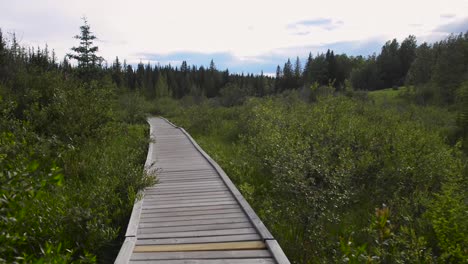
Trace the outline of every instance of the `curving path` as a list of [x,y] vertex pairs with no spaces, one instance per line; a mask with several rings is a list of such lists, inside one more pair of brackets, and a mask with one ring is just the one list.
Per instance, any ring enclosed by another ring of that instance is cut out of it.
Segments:
[[164,263],[168,264],[189,263],[193,264],[204,263],[210,264],[221,263],[289,263],[279,245],[221,168],[202,150],[185,130],[174,125],[162,118],[149,118],[151,139],[155,140],[150,144],[146,166],[147,171],[157,171],[158,182],[155,186],[145,189],[143,199],[135,204],[127,231],[125,241],[115,263]]

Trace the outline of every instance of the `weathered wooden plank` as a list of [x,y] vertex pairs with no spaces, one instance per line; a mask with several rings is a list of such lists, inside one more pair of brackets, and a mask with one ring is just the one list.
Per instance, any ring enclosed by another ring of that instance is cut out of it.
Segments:
[[165,208],[178,207],[182,207],[199,204],[199,203],[216,202],[236,202],[236,200],[232,197],[227,197],[225,198],[219,198],[205,199],[207,198],[202,199],[182,200],[163,201],[156,199],[145,199],[144,204],[146,206],[165,206]]
[[214,188],[197,190],[193,190],[175,191],[167,191],[163,190],[156,192],[152,192],[148,194],[151,195],[162,195],[160,196],[169,195],[183,195],[187,196],[194,195],[210,195],[210,193],[222,191],[226,191],[229,190],[225,187],[220,187],[218,188]]
[[257,241],[262,238],[257,234],[245,234],[243,235],[234,235],[218,236],[200,237],[178,238],[154,239],[138,239],[135,245],[160,245],[177,244],[200,243],[207,243],[224,242],[247,241]]
[[155,163],[158,167],[163,168],[168,170],[174,168],[182,169],[187,168],[187,169],[198,168],[205,168],[211,166],[205,161],[191,161],[189,160],[185,161],[185,158],[180,158],[180,160],[184,160],[183,162],[179,161],[175,161],[175,160],[171,162],[167,161],[166,162],[156,161]]
[[151,214],[158,215],[156,216],[163,217],[186,216],[204,215],[208,215],[226,213],[243,213],[243,211],[239,208],[233,208],[235,209],[230,209],[210,210],[205,210],[191,211],[173,212],[167,211],[169,212],[155,212],[157,213],[151,212],[145,212],[141,215]]
[[151,197],[146,198],[143,205],[146,207],[147,206],[155,206],[159,205],[164,206],[167,208],[171,207],[171,205],[173,205],[176,207],[184,207],[185,205],[189,206],[195,204],[213,202],[219,202],[236,201],[233,196],[228,196],[226,197],[220,197],[216,198],[216,197],[211,198],[201,197],[203,198],[194,197],[191,199],[162,200],[155,198],[149,198]]
[[186,169],[172,170],[162,169],[161,173],[171,173],[169,174],[176,173],[184,173],[194,171],[200,172],[201,171],[212,171],[212,168],[210,167],[205,167],[207,168],[199,169]]
[[[167,165],[164,167],[164,171],[168,171],[169,172],[174,171],[178,171],[181,169],[189,170],[198,169],[206,169],[206,168],[211,165],[202,165],[190,166],[186,166],[186,167],[179,164],[175,164],[171,165]],[[157,168],[161,168],[161,166],[156,162],[154,163]]]
[[186,252],[191,251],[202,251],[225,250],[254,250],[265,249],[266,247],[265,243],[261,241],[247,241],[245,242],[235,242],[213,243],[184,244],[172,245],[141,245],[135,246],[134,251],[139,253],[144,252],[178,252],[182,251]]
[[[162,190],[190,190],[190,186],[186,185],[179,185],[179,187],[176,183],[176,185],[170,186],[165,186],[151,187],[153,188],[146,190],[149,192],[154,192]],[[224,183],[222,182],[212,182],[214,183],[200,184],[193,186],[194,189],[201,189],[217,187],[225,187]],[[184,181],[180,181],[178,182],[182,182]]]
[[169,197],[173,198],[182,197],[198,196],[217,195],[221,194],[228,195],[232,196],[232,195],[227,188],[223,188],[225,189],[217,190],[212,190],[205,192],[207,193],[201,192],[189,193],[189,192],[169,193],[159,193],[159,189],[158,191],[152,191],[144,194],[145,196],[160,197]]
[[184,202],[182,203],[189,202],[197,201],[199,202],[208,201],[212,201],[216,200],[217,201],[229,199],[233,199],[235,198],[231,195],[216,195],[210,196],[211,195],[207,195],[203,196],[191,196],[180,198],[173,198],[153,197],[145,197],[145,202],[146,200],[154,202],[158,202],[162,204],[179,203]]
[[221,198],[219,199],[226,198],[232,198],[234,197],[230,194],[208,195],[204,194],[206,195],[191,196],[179,197],[174,197],[154,196],[145,196],[145,199],[151,200],[155,200],[167,202],[176,201],[194,200],[203,199],[216,199]]
[[203,184],[191,186],[186,185],[178,186],[159,186],[148,190],[149,192],[168,191],[174,191],[195,190],[205,189],[219,187],[225,187],[224,183],[220,182],[216,182],[216,183]]
[[158,173],[158,179],[165,180],[173,180],[184,181],[190,179],[202,180],[205,178],[211,179],[215,179],[220,180],[219,176],[218,175],[203,173],[196,174],[176,175],[167,175],[169,174],[164,175],[164,176]]
[[183,178],[201,176],[215,176],[219,178],[219,174],[218,176],[214,171],[198,170],[200,171],[192,171],[188,172],[186,171],[182,173],[162,172],[158,173],[158,177],[167,178]]
[[131,258],[131,260],[163,260],[186,259],[207,259],[240,258],[260,258],[271,257],[271,253],[267,250],[233,250],[231,251],[204,251],[182,252],[161,252],[157,254],[147,253],[134,253]]
[[170,205],[147,205],[143,204],[143,208],[151,209],[162,208],[168,208],[187,207],[195,207],[199,206],[216,205],[220,205],[237,204],[237,202],[235,201],[223,201],[219,202],[203,202],[191,204]]
[[218,180],[220,178],[217,176],[198,176],[194,177],[176,178],[167,177],[163,178],[158,177],[158,183],[162,184],[165,183],[169,184],[173,183],[177,184],[182,182],[187,183],[195,182],[193,183],[204,181],[214,180]]
[[[201,179],[197,182],[192,182],[188,183],[183,180],[179,180],[179,182],[165,183],[161,183],[154,187],[149,188],[147,189],[154,190],[158,190],[164,188],[179,188],[186,187],[203,186],[207,186],[224,184],[221,179],[217,178],[212,178],[210,179]],[[195,177],[189,177],[192,179],[198,179]]]
[[152,191],[148,191],[148,193],[153,194],[166,194],[185,193],[200,193],[214,191],[223,191],[228,190],[228,188],[224,186],[219,186],[221,187],[213,188],[208,188],[192,190],[177,191],[171,190],[164,190]]
[[203,193],[190,193],[170,194],[146,194],[143,196],[153,198],[158,198],[165,199],[163,198],[171,199],[188,198],[195,197],[193,198],[207,196],[211,195],[215,196],[222,195],[233,196],[230,192],[226,190],[227,191],[218,191]]
[[220,180],[219,175],[215,174],[200,172],[201,173],[183,174],[170,174],[168,173],[164,174],[158,173],[158,179],[166,179],[179,180],[184,181],[182,180],[190,179],[213,178],[213,177]]
[[[224,205],[206,206],[186,207],[177,208],[173,208],[170,212],[182,212],[189,211],[208,210],[228,209],[236,208],[240,208],[241,207],[237,204],[232,204],[228,205]],[[155,213],[160,212],[168,212],[168,210],[166,209],[151,209],[142,207],[142,213],[147,213],[151,212]]]
[[190,179],[202,180],[203,178],[216,179],[220,179],[218,175],[205,173],[199,173],[175,175],[167,174],[163,175],[159,173],[158,174],[158,179],[165,180],[173,180],[184,181]]
[[169,227],[147,228],[140,228],[138,231],[139,234],[146,233],[159,233],[176,232],[195,231],[218,230],[232,229],[247,228],[253,228],[252,224],[249,222],[245,222],[241,223],[225,224],[201,225],[179,226],[173,227]]
[[194,153],[193,149],[191,147],[184,150],[166,150],[168,151],[155,150],[154,154],[156,154],[157,158],[155,161],[160,160],[172,158],[176,159],[179,157],[199,157],[199,153]]
[[[201,163],[206,164],[207,162],[208,161],[204,160],[202,156],[195,156],[191,154],[188,153],[178,152],[156,153],[157,154],[159,154],[156,160],[155,161],[162,164],[172,164],[176,163],[180,164]],[[180,155],[180,158],[175,157]],[[187,148],[184,146],[179,146],[185,148]]]
[[166,227],[177,226],[198,225],[211,224],[226,223],[230,223],[249,222],[249,220],[245,217],[240,217],[238,218],[219,218],[215,219],[193,220],[180,221],[160,222],[141,222],[139,226],[140,228],[153,227]]
[[176,171],[167,172],[161,171],[160,175],[161,174],[162,176],[169,175],[187,175],[203,173],[209,174],[213,174],[217,175],[217,173],[211,168],[207,168],[209,169],[201,170],[194,170]]
[[206,202],[212,202],[217,201],[215,202],[228,201],[235,201],[234,197],[230,196],[232,197],[218,198],[213,198],[215,197],[207,198],[203,198],[197,199],[199,198],[190,199],[180,200],[162,201],[158,199],[154,199],[148,198],[144,200],[145,205],[175,205],[190,204]]
[[182,194],[201,193],[216,192],[223,191],[227,191],[228,189],[227,187],[223,186],[219,186],[219,187],[212,188],[214,187],[200,189],[190,190],[164,190],[152,191],[148,191],[148,194],[157,195],[161,195],[178,194]]
[[183,179],[193,177],[202,177],[215,176],[219,178],[219,175],[212,173],[208,173],[204,171],[196,171],[198,172],[186,173],[175,174],[171,173],[158,173],[158,178],[169,179]]
[[203,157],[198,152],[188,151],[186,152],[182,152],[166,153],[165,155],[161,155],[157,157],[157,161],[171,161],[178,158],[179,157],[186,158],[192,160],[203,160]]
[[235,218],[246,217],[245,213],[241,212],[242,213],[225,213],[219,214],[203,215],[187,216],[165,217],[157,217],[157,214],[142,214],[140,218],[140,223],[155,222],[179,221],[200,220],[209,219],[230,218]]
[[[272,264],[277,263],[271,258],[249,258],[247,259],[194,259],[172,260],[158,260],[157,263],[160,264]],[[154,264],[154,261],[150,260],[133,260],[129,262],[132,264]]]
[[238,229],[215,230],[197,231],[176,232],[162,233],[143,233],[138,235],[138,238],[167,238],[188,237],[192,237],[215,236],[224,235],[247,234],[256,234],[256,228],[240,228]]
[[158,176],[158,183],[162,184],[165,183],[175,183],[184,182],[186,183],[195,182],[193,183],[201,181],[217,179],[216,177],[212,176],[203,176],[201,177],[195,177],[179,179],[173,178],[159,178]]
[[[186,187],[195,186],[205,186],[211,184],[223,184],[222,180],[220,179],[211,179],[207,180],[200,180],[196,182],[190,182],[188,183],[184,181],[169,183],[159,183],[157,186],[161,188],[170,187],[183,187],[188,186]],[[159,188],[148,188],[157,190]]]

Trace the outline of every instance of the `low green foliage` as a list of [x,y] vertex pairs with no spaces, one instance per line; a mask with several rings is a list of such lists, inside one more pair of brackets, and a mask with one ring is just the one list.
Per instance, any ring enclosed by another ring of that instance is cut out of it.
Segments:
[[[466,180],[464,157],[458,149],[447,144],[446,131],[455,125],[455,116],[440,109],[410,105],[402,108],[397,105],[385,105],[361,98],[338,96],[318,96],[313,104],[305,103],[295,92],[283,97],[251,99],[244,105],[228,108],[216,106],[206,103],[184,107],[175,101],[160,104],[160,112],[188,130],[208,152],[227,172],[278,240],[293,263],[323,263],[330,262],[371,263],[423,263],[443,261],[458,262],[466,258],[466,227],[463,223],[465,205],[460,199],[467,196],[460,182]],[[455,200],[460,206],[450,206]],[[166,113],[164,106],[170,106]]]
[[122,237],[138,191],[152,183],[155,179],[144,174],[143,165],[146,155],[148,142],[147,127],[142,110],[133,105],[139,100],[137,96],[119,95],[115,86],[106,79],[84,84],[75,79],[64,80],[59,72],[45,72],[37,71],[32,76],[15,74],[10,77],[25,87],[22,93],[17,93],[21,86],[0,85],[0,263],[108,263],[113,261],[121,245]]

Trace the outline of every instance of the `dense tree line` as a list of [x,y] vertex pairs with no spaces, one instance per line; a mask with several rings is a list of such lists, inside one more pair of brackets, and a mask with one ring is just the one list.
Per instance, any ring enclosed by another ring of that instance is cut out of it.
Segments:
[[416,47],[416,38],[413,36],[409,36],[400,45],[396,39],[389,41],[383,46],[379,55],[373,55],[366,58],[362,56],[348,56],[345,54],[336,55],[333,50],[329,50],[325,53],[319,53],[315,57],[310,53],[303,70],[301,67],[300,59],[296,58],[294,68],[289,58],[282,69],[278,64],[276,74],[276,91],[281,91],[300,88],[304,85],[309,86],[316,83],[320,86],[332,85],[338,91],[344,89],[346,79],[351,80],[352,84],[355,89],[366,90],[374,90],[403,85],[407,73],[415,57]]
[[[177,67],[169,65],[164,66],[139,63],[136,67],[123,63],[117,58],[106,72],[111,72],[113,80],[118,86],[140,91],[149,99],[153,99],[163,96],[169,96],[179,99],[187,95],[211,98],[234,93],[225,90],[230,89],[243,96],[262,96],[283,92],[287,90],[307,88],[314,84],[321,86],[332,86],[337,91],[343,91],[346,86],[351,86],[356,90],[364,90],[368,91],[398,87],[404,85],[425,85],[431,82],[440,89],[440,95],[446,103],[453,103],[456,89],[466,77],[466,52],[467,33],[458,35],[453,35],[444,40],[432,44],[424,43],[417,45],[417,41],[415,36],[410,35],[400,43],[395,39],[386,42],[382,47],[381,52],[367,57],[359,56],[349,56],[345,54],[335,54],[333,50],[329,50],[325,53],[320,53],[314,56],[311,52],[303,65],[299,57],[294,60],[288,59],[282,68],[279,64],[276,70],[276,76],[272,78],[261,74],[257,75],[249,74],[231,74],[227,69],[223,71],[217,69],[212,59],[209,67],[190,65],[185,61]],[[426,90],[419,92],[425,100],[436,92]]]
[[406,80],[406,84],[415,86],[417,90],[420,99],[422,103],[432,102],[449,105],[456,103],[456,97],[457,91],[462,84],[468,80],[468,31],[464,34],[452,35],[444,40],[435,43],[431,45],[424,43],[417,47],[415,59],[410,68]]
[[117,85],[121,87],[125,87],[133,91],[140,91],[149,99],[168,96],[179,99],[185,96],[204,96],[208,98],[212,98],[220,95],[221,91],[227,84],[234,85],[245,91],[250,95],[255,96],[262,96],[271,93],[271,83],[273,83],[273,79],[262,74],[255,76],[252,74],[230,74],[227,69],[223,71],[217,69],[213,59],[207,68],[203,66],[198,67],[194,65],[190,66],[184,60],[180,66],[181,67],[168,65],[164,66],[139,63],[135,69],[125,61],[121,63],[117,56],[109,70],[112,74],[112,78]]

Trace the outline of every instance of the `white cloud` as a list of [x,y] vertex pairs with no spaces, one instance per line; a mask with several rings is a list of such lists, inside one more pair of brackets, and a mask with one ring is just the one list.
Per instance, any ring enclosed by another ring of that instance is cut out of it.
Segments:
[[[61,56],[68,52],[70,47],[77,44],[72,37],[78,33],[81,22],[80,17],[86,15],[93,30],[102,41],[97,43],[100,47],[101,55],[112,61],[116,55],[136,63],[141,59],[135,54],[148,53],[160,54],[185,51],[206,53],[229,52],[240,60],[274,52],[281,48],[315,46],[338,42],[361,41],[377,38],[396,38],[401,39],[410,34],[418,36],[432,36],[433,30],[447,21],[447,13],[452,17],[464,17],[468,6],[468,0],[429,1],[425,0],[396,0],[392,1],[362,0],[349,1],[335,0],[324,1],[312,0],[270,1],[263,0],[251,1],[244,0],[232,1],[210,0],[185,1],[181,0],[138,0],[134,1],[122,0],[71,0],[67,1],[55,0],[38,1],[34,0],[18,0],[12,1],[0,0],[0,27],[7,31],[15,31],[21,34],[24,44],[43,45],[47,42]],[[300,26],[299,30],[293,32],[286,26],[303,21],[311,21],[321,19],[333,21],[333,27],[328,28]]]

